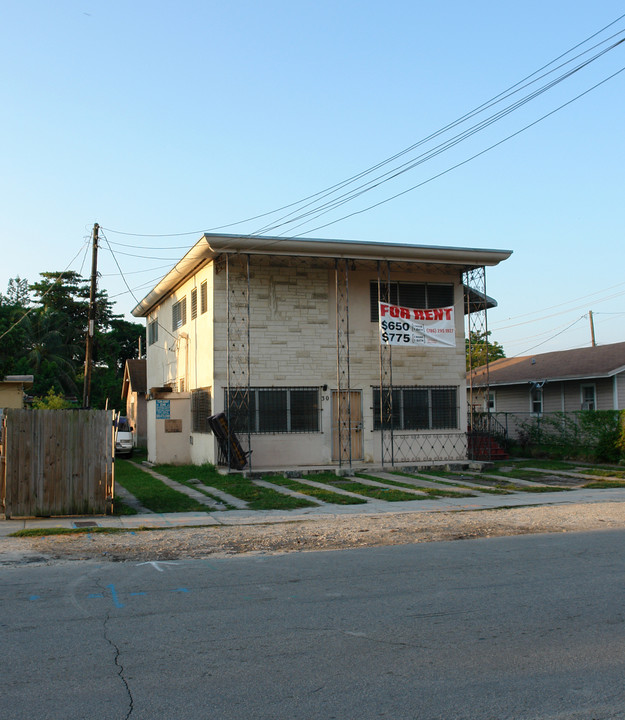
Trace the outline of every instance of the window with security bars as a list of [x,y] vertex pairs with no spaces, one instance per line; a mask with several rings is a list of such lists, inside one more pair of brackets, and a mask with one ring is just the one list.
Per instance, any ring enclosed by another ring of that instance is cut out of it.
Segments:
[[157,318],[148,322],[147,330],[148,340],[149,345],[155,344],[158,340],[158,323]]
[[208,420],[212,413],[211,408],[211,388],[204,388],[191,391],[191,398],[192,431],[198,433],[210,433],[211,431]]
[[[402,387],[384,388],[382,394],[384,411],[385,415],[392,399],[392,427],[397,430],[415,430],[458,429],[458,388],[454,386],[434,386],[430,387],[414,386]],[[374,430],[380,430],[382,426],[380,415],[380,387],[373,387],[373,398]],[[390,418],[384,417],[384,428],[388,430],[391,426]]]
[[[427,309],[454,306],[454,284],[446,284],[415,283],[401,282],[393,282],[388,285],[390,297],[388,299],[389,304],[418,309]],[[370,314],[371,322],[378,322],[378,281],[370,281]],[[386,290],[386,284],[381,284],[382,298]]]
[[172,328],[174,331],[185,325],[187,321],[186,312],[186,297],[183,297],[182,299],[174,303],[172,307]]
[[196,319],[197,315],[197,288],[193,288],[191,291],[191,320]]
[[207,281],[203,281],[200,286],[200,313],[203,314],[207,311],[208,307]]
[[230,424],[234,431],[240,433],[247,433],[249,424],[249,432],[254,434],[273,433],[314,433],[320,430],[320,411],[319,388],[297,387],[295,388],[250,388],[249,395],[246,390],[234,389],[230,390],[230,403],[228,403],[228,390],[225,391],[225,403],[230,409]]

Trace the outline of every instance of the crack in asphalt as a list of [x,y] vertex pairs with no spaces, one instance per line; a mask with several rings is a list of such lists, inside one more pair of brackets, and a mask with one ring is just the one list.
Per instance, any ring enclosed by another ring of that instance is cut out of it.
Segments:
[[[123,720],[129,720],[134,710],[134,699],[129,685],[124,674],[124,667],[120,660],[121,652],[118,646],[109,635],[108,628],[108,624],[111,618],[110,611],[107,611],[103,621],[104,639],[111,647],[114,653],[114,664],[117,670],[118,676],[123,684],[128,698],[129,706],[128,711]],[[96,584],[99,585],[104,594],[106,589],[110,589],[114,593],[110,586],[104,588],[99,578],[95,578]]]
[[124,720],[128,720],[132,714],[134,709],[134,702],[131,690],[127,681],[124,675],[124,667],[120,660],[121,653],[119,648],[113,640],[108,636],[107,627],[110,617],[110,613],[107,612],[103,625],[104,629],[104,638],[114,650],[114,663],[117,669],[118,675],[125,688],[129,702],[129,708]]

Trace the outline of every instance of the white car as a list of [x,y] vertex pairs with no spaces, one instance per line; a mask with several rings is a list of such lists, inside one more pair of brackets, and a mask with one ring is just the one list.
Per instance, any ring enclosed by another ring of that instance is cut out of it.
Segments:
[[134,446],[132,427],[129,423],[127,418],[123,416],[119,416],[116,420],[115,425],[115,452],[116,456],[123,456],[132,457]]

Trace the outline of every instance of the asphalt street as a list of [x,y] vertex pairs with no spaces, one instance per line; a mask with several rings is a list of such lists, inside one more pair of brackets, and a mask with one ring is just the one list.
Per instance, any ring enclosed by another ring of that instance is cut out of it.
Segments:
[[2,716],[9,720],[44,719],[152,720],[160,718],[355,720],[381,718],[397,720],[604,720],[625,717],[625,530],[508,537],[326,552],[241,556],[220,559],[107,563],[88,561],[3,567],[0,591],[4,656]]

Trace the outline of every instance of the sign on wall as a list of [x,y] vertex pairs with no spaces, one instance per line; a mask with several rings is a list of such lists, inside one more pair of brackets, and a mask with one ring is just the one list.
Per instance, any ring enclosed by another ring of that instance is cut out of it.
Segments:
[[398,306],[379,302],[379,322],[380,344],[404,346],[455,347],[455,331],[454,310],[453,306],[431,309],[417,309]]
[[170,418],[170,400],[164,400],[156,399],[156,419],[162,419],[166,420]]

